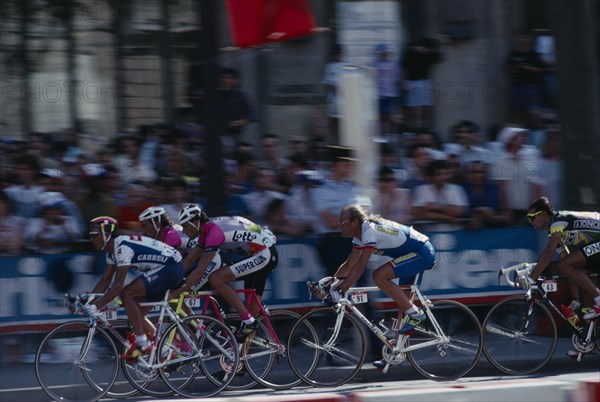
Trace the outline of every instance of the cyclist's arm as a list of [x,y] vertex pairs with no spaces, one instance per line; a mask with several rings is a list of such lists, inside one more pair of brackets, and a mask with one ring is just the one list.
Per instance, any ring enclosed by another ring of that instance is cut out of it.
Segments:
[[128,272],[131,266],[128,265],[116,267],[115,279],[112,286],[97,300],[94,303],[98,309],[100,309],[110,302],[121,293]]
[[92,293],[104,293],[109,287],[114,275],[116,266],[113,264],[107,264],[105,268],[104,272],[102,276],[91,292]]
[[186,277],[186,284],[181,288],[180,292],[188,291],[195,284],[201,279],[209,265],[213,259],[218,250],[214,251],[204,252],[197,263],[196,268],[191,271],[192,272],[188,271],[189,274]]
[[357,248],[353,249],[347,261],[347,266],[348,270],[347,273],[346,278],[343,282],[338,288],[344,293],[361,277],[374,250],[373,247],[359,249]]
[[553,257],[556,250],[560,244],[561,238],[561,234],[557,232],[553,234],[549,239],[548,243],[546,247],[541,254],[536,266],[536,267],[530,276],[535,281],[539,276],[547,267],[551,262]]
[[203,251],[203,247],[199,246],[196,246],[191,249],[184,259],[182,263],[184,268],[186,272],[189,272],[195,266]]

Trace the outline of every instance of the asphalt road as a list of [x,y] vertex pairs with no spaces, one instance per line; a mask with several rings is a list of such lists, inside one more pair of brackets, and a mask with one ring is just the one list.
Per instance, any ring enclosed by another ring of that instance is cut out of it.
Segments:
[[[512,400],[522,402],[580,402],[573,398],[573,390],[581,379],[596,379],[600,382],[600,354],[585,356],[582,362],[577,362],[566,356],[570,343],[569,339],[561,338],[554,356],[547,366],[538,372],[529,376],[515,377],[504,375],[491,366],[483,355],[473,371],[461,379],[450,382],[438,382],[422,379],[408,363],[392,368],[384,374],[366,364],[355,379],[342,387],[323,389],[301,386],[285,391],[276,391],[265,389],[254,389],[243,391],[226,391],[210,400],[267,401],[272,397],[282,401],[291,400],[299,395],[305,395],[316,401],[325,393],[349,396],[367,393],[372,397],[381,393],[379,401],[398,400],[396,395],[400,393],[405,396],[402,400],[409,401],[508,401]],[[0,402],[45,402],[50,400],[37,384],[32,363],[11,363],[0,365]],[[158,402],[162,399],[138,396],[129,400],[142,400],[151,399]]]

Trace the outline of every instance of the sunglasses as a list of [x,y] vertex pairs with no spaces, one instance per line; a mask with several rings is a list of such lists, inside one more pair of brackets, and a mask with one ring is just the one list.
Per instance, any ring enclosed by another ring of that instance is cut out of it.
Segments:
[[529,221],[533,221],[535,217],[543,212],[544,211],[538,211],[534,213],[529,213],[528,212],[527,217]]
[[99,232],[89,232],[88,235],[89,239],[93,239],[99,235],[101,233]]
[[352,220],[352,218],[349,218],[349,219],[342,221],[338,221],[339,226],[341,226],[348,222]]

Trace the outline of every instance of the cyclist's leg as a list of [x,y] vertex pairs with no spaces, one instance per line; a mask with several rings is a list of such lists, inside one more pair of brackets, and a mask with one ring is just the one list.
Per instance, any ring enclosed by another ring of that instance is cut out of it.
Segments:
[[229,265],[225,264],[213,273],[209,278],[209,283],[237,312],[242,320],[248,320],[252,316],[244,304],[229,283],[253,274],[264,269],[272,269],[270,263],[277,261],[277,255],[272,253],[271,248],[265,248],[264,250],[246,259]]
[[400,322],[405,312],[412,316],[421,316],[420,311],[408,298],[401,286],[391,281],[396,278],[401,278],[401,285],[406,283],[402,281],[403,278],[413,278],[416,274],[421,274],[426,270],[431,268],[435,263],[435,257],[433,248],[428,241],[419,252],[413,252],[399,256],[375,270],[373,278],[378,287],[388,296],[394,300],[399,307],[398,316],[398,321]]
[[560,260],[558,264],[559,269],[563,273],[572,281],[577,285],[582,288],[584,292],[594,298],[594,305],[592,308],[598,308],[600,312],[600,289],[596,286],[587,273],[587,272],[580,268],[585,266],[590,267],[598,266],[600,262],[600,253],[586,252],[586,247],[573,250],[570,254]]

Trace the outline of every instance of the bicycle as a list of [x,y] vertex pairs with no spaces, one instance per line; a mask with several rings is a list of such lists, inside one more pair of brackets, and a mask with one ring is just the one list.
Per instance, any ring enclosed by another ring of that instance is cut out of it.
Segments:
[[598,318],[586,322],[580,317],[582,325],[578,327],[568,320],[559,308],[553,303],[548,294],[557,290],[557,277],[539,277],[535,283],[530,283],[529,276],[536,264],[532,263],[521,263],[499,270],[499,278],[504,275],[509,285],[523,287],[526,291],[525,295],[506,298],[495,305],[488,313],[483,323],[484,353],[491,364],[504,373],[514,375],[526,375],[536,372],[546,365],[555,352],[558,336],[556,322],[551,310],[572,330],[572,344],[578,353],[577,360],[581,361],[583,354],[591,352],[595,347],[600,349],[600,319]]
[[[288,389],[303,383],[294,373],[287,359],[286,345],[289,332],[293,324],[300,318],[300,314],[287,310],[268,310],[253,288],[249,289],[237,289],[235,293],[244,294],[246,308],[250,310],[252,306],[256,306],[257,312],[256,317],[259,323],[259,328],[240,345],[240,363],[236,377],[228,384],[227,389],[236,390],[248,389],[258,384],[270,388],[278,390]],[[183,307],[183,303],[196,310],[199,314],[208,315],[212,311],[216,318],[235,330],[240,321],[238,314],[226,314],[215,298],[219,293],[215,291],[201,291],[182,294],[178,302],[176,313],[184,317],[186,313]]]
[[[181,319],[169,305],[167,292],[163,301],[144,303],[140,305],[160,308],[160,314],[152,349],[149,355],[138,357],[136,361],[121,359],[114,339],[127,351],[132,343],[118,331],[102,313],[87,316],[83,319],[76,319],[59,325],[46,335],[38,348],[35,359],[36,377],[42,388],[52,399],[63,401],[96,401],[108,393],[116,380],[120,361],[124,374],[132,385],[143,393],[154,396],[166,394],[164,390],[159,392],[150,387],[159,380],[168,386],[169,392],[188,397],[204,397],[213,396],[225,388],[233,377],[232,368],[239,364],[238,346],[230,329],[214,318],[197,314]],[[99,295],[89,295],[89,299],[65,294],[65,301],[74,313],[84,312],[83,306]],[[222,378],[215,378],[211,373],[224,367],[230,373]],[[172,322],[163,333],[161,329],[166,315]],[[63,353],[62,360],[57,360],[57,352]]]
[[353,379],[361,368],[366,356],[366,333],[362,323],[383,343],[382,355],[386,363],[383,371],[387,372],[390,366],[396,366],[408,360],[412,367],[424,377],[435,380],[454,380],[467,374],[477,363],[482,351],[482,337],[480,324],[474,313],[461,303],[450,300],[432,301],[420,291],[418,284],[418,274],[413,284],[402,287],[410,292],[411,299],[421,306],[428,318],[407,334],[399,334],[391,340],[386,337],[390,330],[384,326],[384,319],[377,326],[361,313],[355,305],[368,302],[367,292],[379,291],[378,287],[362,287],[350,288],[343,296],[329,288],[326,278],[318,282],[307,282],[309,293],[332,300],[332,306],[317,308],[303,315],[291,330],[288,345],[288,356],[292,369],[307,385],[328,387],[339,386]]

